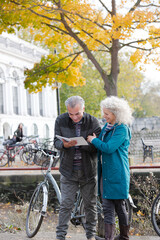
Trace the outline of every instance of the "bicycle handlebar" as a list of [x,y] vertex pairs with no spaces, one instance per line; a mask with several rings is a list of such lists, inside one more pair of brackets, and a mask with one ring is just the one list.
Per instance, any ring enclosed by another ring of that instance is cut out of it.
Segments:
[[31,135],[29,136],[24,137],[26,138],[30,138],[30,139],[39,137],[39,135]]
[[59,158],[59,154],[58,156],[56,151],[54,151],[47,149],[43,149],[39,147],[40,148],[32,148],[32,150],[36,152],[40,151],[46,156],[52,156],[56,159]]

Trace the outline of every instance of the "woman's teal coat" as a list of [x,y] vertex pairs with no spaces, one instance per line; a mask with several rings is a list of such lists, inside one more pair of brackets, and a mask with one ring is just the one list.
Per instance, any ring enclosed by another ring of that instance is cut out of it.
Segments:
[[92,140],[92,144],[99,150],[98,153],[98,191],[100,195],[100,181],[102,175],[103,189],[103,198],[110,199],[128,199],[130,180],[130,174],[128,156],[128,148],[130,143],[131,135],[130,129],[127,125],[121,124],[120,125],[116,124],[104,135],[103,141],[101,140],[105,130],[107,123],[103,128],[99,137]]

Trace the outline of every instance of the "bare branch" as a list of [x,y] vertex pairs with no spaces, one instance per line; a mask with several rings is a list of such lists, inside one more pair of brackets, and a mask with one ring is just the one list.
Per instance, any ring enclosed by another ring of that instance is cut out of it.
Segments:
[[150,4],[144,5],[140,5],[138,6],[143,8],[143,7],[147,8],[145,7],[149,8],[147,7],[153,7],[160,8],[160,5],[157,5],[152,3]]
[[68,65],[66,68],[55,72],[55,73],[59,73],[65,71],[71,66],[74,61],[83,51],[80,52],[76,54],[76,55]]
[[120,46],[121,50],[122,48],[127,46],[132,48],[139,49],[145,51],[150,51],[156,48],[150,47],[152,48],[147,48],[143,47],[145,48],[137,46],[133,46],[133,44],[139,43],[143,43],[146,42],[150,40],[156,40],[160,39],[160,37],[154,37],[156,38],[151,38],[138,40],[134,41],[124,44],[125,43],[119,43],[121,44],[121,48]]
[[81,51],[71,54],[68,55],[63,58],[61,58],[61,59],[57,61],[52,64],[44,66],[38,69],[38,72],[37,71],[32,74],[31,76],[35,75],[36,74],[40,71],[43,70],[45,70],[50,67],[55,65],[60,62],[66,59],[67,58],[71,57],[75,55],[75,56],[65,69],[56,71],[53,73],[59,73],[64,71],[68,69],[76,58],[82,53],[84,52],[82,51]]
[[[81,28],[82,33],[83,32],[88,36],[101,44],[106,48],[109,50],[110,48],[105,44],[101,41],[97,39],[93,38],[92,34]],[[66,18],[70,21],[71,21],[71,23],[75,25],[73,20],[69,18],[69,17],[65,15]]]
[[104,26],[110,27],[111,29],[111,25],[107,24],[100,25],[98,22],[94,21],[91,20],[91,19],[84,17],[81,15],[76,13],[75,15],[79,16],[81,19],[86,20],[93,23],[104,30],[106,30]]
[[[36,5],[31,6],[33,7],[26,8],[26,7],[22,5],[22,9],[19,9],[19,11],[29,10],[31,12],[38,16],[46,19],[51,21],[60,22],[60,20],[55,18],[51,18],[45,15],[43,15],[33,10],[33,9],[37,7],[37,6],[43,9],[44,10],[48,7],[44,6],[46,7],[44,8],[41,7],[45,5],[36,4]],[[11,2],[17,5],[21,5],[19,3],[13,0],[11,0]],[[54,11],[62,11],[62,9],[55,9]],[[53,9],[51,10],[53,11]],[[48,10],[47,11],[48,13]]]
[[22,205],[24,205],[24,201],[18,196],[17,195],[15,190],[13,190],[13,192],[17,199],[21,201]]
[[90,59],[96,68],[99,72],[103,79],[104,77],[107,78],[107,74],[106,73],[102,68],[99,63],[96,59],[92,53],[89,49],[87,45],[86,46],[85,42],[80,39],[77,34],[75,34],[67,23],[65,19],[65,18],[64,14],[61,14],[61,20],[64,25],[64,26],[69,33],[71,37],[73,37],[76,41],[82,48],[86,54],[88,58],[89,59]]
[[99,0],[99,1],[103,7],[104,8],[105,8],[108,13],[111,14],[111,12],[101,0]]
[[141,1],[142,0],[137,0],[137,1],[134,5],[129,11],[130,12],[134,11],[139,5]]
[[52,25],[45,22],[43,22],[41,23],[49,27],[54,30],[54,31],[59,32],[59,31],[64,34],[68,35],[70,34],[66,31],[65,31],[59,27],[55,26]]

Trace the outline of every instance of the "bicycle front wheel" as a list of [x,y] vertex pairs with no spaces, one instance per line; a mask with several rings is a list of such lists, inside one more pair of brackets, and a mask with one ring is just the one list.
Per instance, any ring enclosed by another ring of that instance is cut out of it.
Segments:
[[0,150],[0,167],[2,167],[6,165],[7,165],[8,161],[8,157],[5,150]]
[[44,190],[45,185],[39,185],[35,190],[31,198],[31,199],[28,210],[27,214],[26,223],[26,232],[28,237],[31,238],[35,236],[40,228],[45,214],[46,212],[46,206],[44,205],[47,205],[46,200],[45,202],[46,193]]
[[152,226],[153,224],[154,229],[159,236],[160,236],[160,193],[159,193],[153,202],[152,207],[151,216]]

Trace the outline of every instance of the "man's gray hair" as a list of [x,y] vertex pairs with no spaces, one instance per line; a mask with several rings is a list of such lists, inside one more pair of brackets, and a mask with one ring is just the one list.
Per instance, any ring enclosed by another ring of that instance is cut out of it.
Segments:
[[79,96],[72,96],[68,98],[65,102],[66,109],[69,105],[72,109],[73,108],[77,105],[79,104],[81,106],[82,110],[85,104],[85,102],[83,98]]
[[100,105],[101,105],[101,110],[103,115],[103,110],[104,108],[107,109],[114,114],[116,118],[116,122],[119,124],[123,123],[126,124],[131,124],[133,120],[132,114],[132,110],[129,106],[128,102],[125,99],[119,98],[115,96],[110,96],[103,100],[102,101]]

